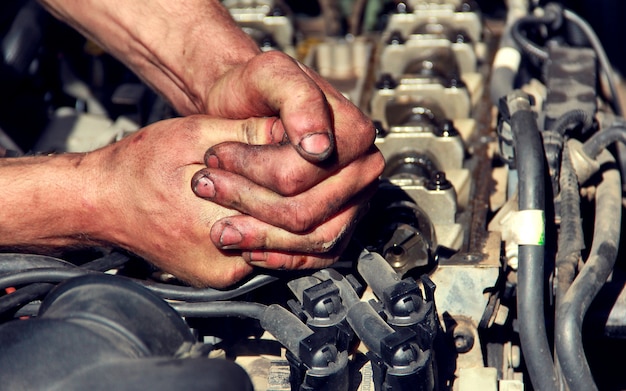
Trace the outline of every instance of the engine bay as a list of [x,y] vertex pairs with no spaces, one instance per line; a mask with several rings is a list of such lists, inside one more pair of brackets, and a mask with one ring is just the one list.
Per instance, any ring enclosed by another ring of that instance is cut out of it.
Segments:
[[[620,101],[621,81],[593,27],[580,15],[561,4],[522,0],[500,2],[453,0],[280,2],[276,0],[224,0],[234,20],[266,50],[282,50],[313,69],[370,117],[377,129],[376,144],[387,162],[378,187],[340,260],[329,269],[301,271],[261,270],[230,289],[191,288],[134,255],[114,248],[69,249],[55,256],[0,251],[0,383],[11,389],[92,389],[339,390],[482,390],[617,390],[626,387],[620,368],[626,324],[621,232],[626,149],[626,122]],[[9,156],[90,151],[115,142],[152,122],[177,116],[173,109],[119,62],[46,13],[35,1],[16,1],[5,4],[0,21],[3,56],[0,79],[6,90],[0,100],[0,144]]]

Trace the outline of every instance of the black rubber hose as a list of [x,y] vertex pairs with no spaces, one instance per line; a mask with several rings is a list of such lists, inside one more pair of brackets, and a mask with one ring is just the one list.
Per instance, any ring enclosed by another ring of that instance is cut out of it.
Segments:
[[604,284],[612,271],[616,258],[620,235],[622,200],[620,175],[614,164],[614,160],[609,152],[605,151],[600,155],[598,160],[604,165],[613,161],[613,166],[603,172],[601,182],[597,187],[595,201],[596,211],[592,246],[588,258],[581,271],[568,290],[556,311],[556,337],[555,342],[557,355],[562,375],[565,380],[570,391],[592,391],[598,389],[594,381],[588,364],[586,360],[582,339],[582,325],[584,317],[592,301]]
[[165,299],[193,302],[205,302],[231,299],[247,293],[278,280],[280,278],[270,275],[256,275],[248,281],[237,287],[229,290],[221,290],[210,288],[201,288],[203,289],[181,286],[171,285],[146,281],[137,281],[153,292]]
[[223,301],[219,302],[178,303],[169,303],[182,317],[210,318],[215,317],[238,317],[251,318],[261,320],[268,306],[257,303],[233,301]]
[[616,124],[608,128],[597,132],[584,143],[583,150],[590,158],[594,159],[611,144],[618,141],[626,145],[626,124]]
[[[265,285],[278,279],[277,277],[266,275],[259,275],[239,287],[225,291],[210,288],[200,289],[195,288],[162,284],[132,279],[133,281],[142,285],[156,294],[165,299],[192,301],[209,301],[226,300],[244,294],[261,286]],[[44,283],[58,283],[68,279],[94,272],[80,268],[69,269],[53,268],[44,268],[20,271],[21,272],[0,275],[0,290],[9,287],[43,282]]]
[[[39,282],[31,284],[19,289],[11,294],[0,297],[0,316],[7,313],[47,294],[56,285],[49,283],[45,283]],[[117,268],[125,264],[130,258],[126,255],[115,252],[105,256],[86,263],[80,267],[82,269],[102,272]],[[33,255],[24,255],[20,257],[11,257],[5,262],[10,262],[21,259],[23,261],[17,263],[23,266],[25,259],[31,267],[24,269],[33,269],[35,265],[51,267],[49,266],[53,265],[73,267],[73,264],[55,258]]]
[[41,282],[48,283],[58,283],[68,279],[84,275],[95,272],[79,268],[40,268],[36,269],[26,270],[19,272],[0,275],[0,289],[6,289],[6,288]]
[[[48,256],[34,254],[4,253],[0,255],[0,275],[7,273],[19,273],[24,270],[32,269],[51,268],[75,268],[73,264],[64,260]],[[49,283],[35,283],[22,288],[12,293],[0,297],[0,319],[9,312],[14,310],[36,299],[41,297],[51,290],[56,285]],[[10,286],[4,286],[2,289],[8,288]]]
[[588,130],[593,126],[593,118],[590,113],[580,109],[575,109],[570,111],[569,111],[564,114],[556,120],[555,120],[551,126],[551,130],[558,133],[563,136],[565,136],[568,130],[580,124],[581,128],[581,133],[584,133]]
[[[527,368],[533,385],[536,390],[557,390],[557,379],[547,337],[544,313],[544,244],[532,245],[524,244],[519,246],[518,257],[519,261],[517,294],[518,300],[517,306],[518,311],[519,331],[522,349]],[[539,130],[533,112],[528,109],[515,112],[511,117],[511,126],[514,144],[516,162],[519,175],[518,193],[519,211],[536,210],[545,211],[544,156]]]
[[0,256],[0,274],[6,273],[17,272],[28,269],[43,268],[66,267],[75,267],[72,263],[66,261],[58,258],[48,256],[32,254],[10,253],[2,253]]
[[547,25],[555,23],[557,20],[557,14],[551,13],[543,17],[539,17],[531,15],[521,18],[514,23],[511,29],[511,36],[520,49],[526,54],[539,61],[546,61],[549,57],[548,51],[542,47],[533,42],[524,35],[523,31],[530,27],[535,27],[539,25]]
[[568,144],[565,142],[562,156],[559,182],[560,184],[560,211],[561,221],[558,239],[557,252],[555,261],[557,270],[556,301],[557,307],[574,279],[580,257],[580,251],[585,248],[580,209],[580,196],[578,182],[571,160]]
[[192,317],[242,317],[251,318],[259,320],[262,328],[271,334],[287,349],[297,357],[299,357],[300,351],[300,343],[307,337],[313,334],[313,331],[309,328],[297,317],[286,309],[278,305],[274,304],[267,306],[258,303],[225,301],[223,302],[195,303],[171,303],[171,306],[183,316]]
[[119,268],[124,265],[130,260],[130,256],[122,253],[117,252],[113,252],[107,255],[88,262],[79,267],[83,269],[103,272]]

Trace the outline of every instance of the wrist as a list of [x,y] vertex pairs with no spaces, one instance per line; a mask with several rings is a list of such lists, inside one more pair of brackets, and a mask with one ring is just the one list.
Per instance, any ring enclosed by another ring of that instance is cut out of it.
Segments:
[[215,81],[226,72],[234,67],[246,62],[260,52],[255,42],[236,25],[229,13],[218,0],[187,0],[175,2],[167,0],[138,0],[130,2],[123,0],[86,0],[82,1],[40,0],[54,15],[68,23],[122,61],[165,98],[183,115],[202,113],[206,111],[205,97]]
[[62,155],[31,157],[0,160],[0,200],[4,206],[0,211],[0,247],[10,248],[45,249],[64,247],[80,247],[102,243],[100,236],[99,217],[95,212],[98,198],[97,187],[91,182],[97,173],[89,167],[90,156],[85,154],[68,154]]

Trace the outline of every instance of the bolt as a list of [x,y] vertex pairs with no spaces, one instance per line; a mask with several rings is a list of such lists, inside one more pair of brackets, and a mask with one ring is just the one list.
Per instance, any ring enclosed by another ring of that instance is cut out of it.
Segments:
[[460,353],[465,353],[471,349],[470,343],[469,342],[465,336],[461,335],[459,335],[454,338],[455,349]]
[[374,126],[377,138],[385,138],[388,133],[385,129],[381,121],[375,120],[377,121],[373,121]]
[[381,75],[375,86],[378,89],[395,89],[398,85],[394,78],[390,74],[386,73]]
[[474,8],[471,3],[465,1],[458,7],[459,12],[472,12],[474,11],[473,7]]
[[454,328],[453,335],[454,344],[455,348],[458,353],[465,353],[469,351],[473,348],[474,344],[474,337],[470,329],[466,327],[462,326],[458,326]]
[[442,122],[440,126],[436,128],[436,130],[435,135],[439,137],[454,137],[459,135],[458,131],[455,127],[453,121],[447,119]]
[[286,15],[284,10],[279,5],[275,5],[271,11],[270,10],[269,16],[277,17]]
[[447,88],[461,88],[465,87],[465,83],[461,80],[456,77],[453,77],[448,80]]
[[394,30],[387,41],[388,46],[389,45],[401,45],[405,43],[405,40],[402,35],[400,31]]
[[449,190],[452,186],[451,182],[447,180],[445,173],[442,171],[436,171],[430,181],[426,184],[426,188],[431,191],[440,190]]
[[408,5],[404,2],[399,2],[396,7],[396,12],[400,14],[402,14],[409,13],[410,11]]

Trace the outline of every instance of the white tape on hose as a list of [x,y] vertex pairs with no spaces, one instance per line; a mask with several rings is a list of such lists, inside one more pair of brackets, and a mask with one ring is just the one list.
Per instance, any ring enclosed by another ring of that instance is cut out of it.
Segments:
[[543,210],[525,210],[523,211],[514,212],[514,217],[512,215],[511,228],[515,233],[518,245],[545,245],[545,214]]
[[503,47],[498,50],[495,56],[493,63],[493,68],[508,68],[515,72],[518,71],[521,60],[521,56],[520,52],[512,48],[508,47]]

